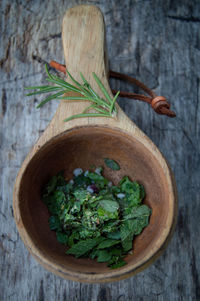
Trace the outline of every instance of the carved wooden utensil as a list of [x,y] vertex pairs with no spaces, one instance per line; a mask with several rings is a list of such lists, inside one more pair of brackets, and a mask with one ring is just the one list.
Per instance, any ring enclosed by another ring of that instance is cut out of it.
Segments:
[[[167,245],[174,229],[177,210],[176,192],[175,183],[170,168],[160,152],[150,139],[134,124],[118,106],[118,115],[116,119],[110,118],[88,118],[76,119],[66,123],[62,121],[67,117],[80,112],[88,105],[84,102],[73,102],[61,101],[59,106],[52,120],[23,163],[16,180],[13,199],[14,213],[17,226],[22,239],[29,251],[45,268],[62,277],[83,282],[107,282],[126,278],[144,269],[158,257]],[[57,242],[54,231],[49,230],[48,219],[49,215],[46,207],[41,200],[41,189],[51,176],[64,169],[67,178],[72,177],[72,172],[77,166],[87,170],[93,164],[98,166],[103,164],[103,158],[107,157],[116,160],[122,168],[118,171],[105,170],[105,176],[111,179],[116,184],[122,176],[127,175],[133,180],[137,180],[144,185],[147,194],[145,201],[152,209],[152,213],[149,226],[133,241],[133,254],[126,257],[127,265],[115,270],[111,270],[103,263],[98,263],[94,260],[86,259],[78,259],[65,254],[66,247]],[[69,9],[64,16],[63,23],[62,35],[65,58],[67,67],[72,75],[80,81],[80,70],[92,86],[99,90],[92,76],[92,72],[96,73],[110,92],[105,63],[105,41],[103,16],[97,7],[83,5]]]

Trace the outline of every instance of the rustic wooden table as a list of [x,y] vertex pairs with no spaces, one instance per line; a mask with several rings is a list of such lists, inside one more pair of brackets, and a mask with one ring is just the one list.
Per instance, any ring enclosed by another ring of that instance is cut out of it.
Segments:
[[[133,75],[145,83],[157,93],[166,96],[170,101],[177,114],[175,120],[164,116],[156,115],[148,105],[137,101],[127,100],[119,100],[120,105],[132,120],[151,138],[164,154],[173,169],[178,187],[179,203],[178,223],[174,237],[164,254],[148,269],[127,280],[108,284],[82,284],[65,280],[55,276],[42,268],[30,255],[20,239],[14,222],[12,206],[12,193],[14,181],[21,164],[30,149],[47,125],[56,110],[57,102],[51,102],[38,111],[35,107],[42,97],[25,98],[24,86],[34,85],[44,80],[44,62],[53,59],[64,62],[61,38],[61,25],[63,14],[67,8],[86,1],[37,0],[27,1],[1,0],[0,5],[1,12],[0,27],[0,76],[0,97],[1,101],[0,112],[1,119],[0,130],[1,152],[0,167],[1,173],[0,224],[0,301],[37,300],[42,301],[69,300],[126,301],[130,300],[139,301],[145,300],[154,301],[200,300],[200,252],[199,227],[198,223],[200,214],[199,174],[200,160],[200,106],[199,102],[200,92],[200,32],[199,28],[200,18],[200,5],[198,0],[189,1],[185,0],[172,1],[168,0],[137,0],[87,1],[100,7],[104,14],[107,31],[107,42],[111,69]],[[113,80],[110,85],[119,89],[127,89],[133,91],[131,87]]]

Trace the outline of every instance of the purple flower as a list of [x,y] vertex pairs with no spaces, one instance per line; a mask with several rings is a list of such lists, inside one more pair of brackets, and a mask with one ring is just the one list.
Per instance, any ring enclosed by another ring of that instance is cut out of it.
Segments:
[[97,188],[95,184],[92,184],[87,187],[87,191],[91,192],[89,193],[94,193],[98,194],[99,193],[99,189]]

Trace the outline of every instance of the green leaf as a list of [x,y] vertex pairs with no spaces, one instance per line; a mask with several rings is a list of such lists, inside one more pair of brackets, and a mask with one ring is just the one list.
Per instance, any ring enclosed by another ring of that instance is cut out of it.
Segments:
[[107,235],[108,238],[113,239],[119,240],[121,237],[120,231],[118,229],[117,231],[109,233]]
[[100,206],[101,207],[98,207],[97,211],[98,215],[101,220],[106,221],[112,219],[118,219],[118,211],[113,212],[109,212],[104,209],[104,208]]
[[[39,91],[37,91],[26,94],[26,96],[30,96],[34,95],[47,93],[54,92],[61,90],[63,89],[60,87],[48,86],[48,89],[47,87],[45,88],[40,88]],[[27,87],[28,90],[28,88],[32,89],[34,87]]]
[[132,229],[135,235],[136,235],[140,234],[145,227],[148,226],[149,222],[149,216],[145,215],[147,216],[142,216],[135,219],[131,220],[132,224]]
[[116,246],[109,248],[109,253],[113,256],[117,256],[119,259],[122,255],[122,251],[123,251],[121,247],[121,245],[117,245],[119,246]]
[[124,219],[130,219],[140,217],[149,217],[151,213],[151,209],[146,205],[142,205],[138,207],[132,207],[131,209],[131,213],[127,215],[124,216]]
[[133,233],[131,233],[122,241],[122,245],[125,252],[128,252],[131,248],[132,250],[133,240]]
[[[117,231],[120,221],[121,220],[116,219],[118,220],[115,219],[114,221],[113,219],[107,222],[104,222],[104,226],[102,230],[102,232],[107,234],[112,232],[113,233],[115,231]],[[113,237],[109,237],[107,238],[111,238]],[[117,212],[116,212],[117,214],[119,213]],[[114,239],[116,239],[115,237]]]
[[103,177],[104,176],[98,174],[94,172],[93,174],[93,172],[89,172],[87,176],[90,179],[95,182],[96,186],[101,189],[102,189],[106,186],[104,185],[107,185],[109,181]]
[[78,241],[79,237],[79,233],[78,233],[74,231],[69,237],[68,242],[68,246],[72,247],[74,244],[74,240],[77,239]]
[[45,70],[47,74],[48,77],[51,78],[53,77],[50,73],[48,69],[48,67],[46,63],[45,65]]
[[108,251],[104,250],[99,250],[97,254],[97,258],[98,256],[97,261],[100,262],[106,262],[110,260],[111,258],[111,256]]
[[66,94],[66,91],[62,91],[60,92],[59,92],[49,96],[38,105],[37,104],[37,108],[39,108],[45,104],[46,103],[50,101],[51,100],[55,99],[59,96],[64,94],[65,92]]
[[105,238],[99,237],[97,238],[82,240],[72,246],[66,253],[67,254],[72,254],[76,256],[77,257],[83,256],[85,254],[89,251],[91,250]]
[[91,109],[94,109],[99,112],[104,114],[108,114],[109,115],[108,111],[104,109],[101,109],[103,108],[96,106],[98,105],[93,104],[89,106],[85,109],[84,110],[82,113],[84,113],[84,114]]
[[129,224],[128,221],[126,221],[122,223],[120,227],[120,233],[122,242],[123,241],[131,234],[133,233],[133,230],[129,228]]
[[120,240],[117,241],[117,240],[110,239],[106,239],[98,245],[97,249],[101,249],[108,248],[115,245],[120,243]]
[[134,222],[137,220],[126,220],[121,224],[120,229],[120,231],[122,244],[122,246],[124,242],[125,245],[128,244],[131,239],[131,235],[133,240],[133,235],[136,234],[137,230],[137,223]]
[[72,92],[81,93],[81,90],[78,88],[60,79],[55,79],[47,78],[47,82],[48,81],[59,86],[60,86],[69,92]]
[[59,218],[56,216],[51,216],[49,219],[49,226],[51,230],[56,230],[61,229],[61,224]]
[[89,195],[88,191],[83,189],[78,189],[74,191],[73,194],[77,200],[79,200],[81,204],[83,204],[85,200],[86,201],[88,199],[88,195]]
[[66,234],[62,232],[57,231],[56,234],[56,235],[58,242],[62,243],[63,244],[67,244],[68,240],[68,238]]
[[110,103],[111,104],[112,104],[112,100],[110,96],[105,87],[97,75],[93,72],[93,74],[92,72],[94,78],[102,92],[106,98]]
[[[89,83],[84,77],[82,73],[80,73],[82,79],[84,83],[84,86],[87,87],[88,91],[91,95],[92,96],[99,100],[100,100],[99,97],[95,91],[94,91]],[[104,103],[106,102],[104,101],[103,101]]]
[[88,91],[77,81],[75,79],[67,69],[67,73],[71,79],[79,88],[80,89],[84,92]]
[[119,259],[117,262],[111,265],[108,266],[113,269],[119,268],[127,264],[123,259]]
[[113,194],[117,194],[121,192],[120,188],[116,186],[112,186],[111,189]]
[[[126,193],[126,199],[128,200],[129,206],[138,206],[141,202],[141,190],[140,185],[136,182],[132,182],[126,175],[118,184],[121,189],[122,192],[125,193]],[[128,209],[128,211],[127,214],[129,211]]]
[[142,201],[144,199],[146,194],[145,191],[144,186],[140,184],[140,197]]
[[67,195],[72,192],[73,188],[73,184],[70,183],[66,184],[65,182],[65,185],[59,186],[58,185],[57,190],[59,190],[65,193],[65,195]]
[[64,193],[62,191],[56,190],[58,191],[55,191],[51,197],[52,201],[51,202],[48,206],[49,211],[54,215],[60,215],[62,212],[62,208],[61,208],[63,204],[64,203],[66,198]]
[[[110,115],[108,110],[110,108],[109,104],[106,103],[100,99],[92,97],[91,95],[91,97],[87,96],[88,97],[84,96],[79,96],[75,97],[71,96],[65,96],[61,97],[57,97],[57,99],[62,100],[75,100],[79,101],[83,100],[93,102],[94,104],[92,105],[96,106],[96,108],[100,109],[101,106],[102,108],[107,108],[107,110],[101,111],[101,112],[105,113],[104,112],[108,114],[109,115]],[[81,113],[85,113],[85,109],[84,111]],[[100,106],[99,108],[98,106]]]
[[140,195],[140,187],[138,183],[136,182],[134,182],[130,181],[128,177],[125,177],[123,181],[120,181],[121,190],[124,192],[131,194],[132,194],[136,193],[138,196],[139,199]]
[[56,190],[53,195],[55,199],[56,202],[60,204],[65,201],[66,198],[64,192],[60,190]]
[[89,257],[92,259],[95,259],[95,256],[96,258],[99,252],[99,250],[95,249],[94,249],[89,253]]
[[110,113],[112,113],[114,109],[114,106],[118,96],[120,93],[120,91],[118,91],[114,97],[112,101],[110,109]]
[[44,85],[46,86],[34,86],[24,87],[24,89],[28,90],[32,89],[31,90],[37,89],[41,90],[51,87],[48,85]]
[[56,187],[61,185],[66,184],[65,180],[62,174],[62,172],[58,173],[57,175],[52,177],[47,184],[44,190],[43,198],[44,197],[46,196],[49,195],[56,190]]
[[84,228],[82,225],[80,231],[79,229],[79,234],[81,239],[86,239],[91,238],[97,236],[98,238],[97,233],[94,228],[96,227],[93,227],[93,229],[90,229]]
[[80,74],[80,75],[85,86],[86,84],[87,87],[90,86],[89,82],[86,80],[81,71]]
[[99,203],[99,205],[103,207],[107,212],[111,212],[112,213],[118,210],[119,206],[119,205],[116,201],[108,200],[101,200]]
[[[117,228],[120,222],[120,220],[115,218],[116,219],[112,219],[107,222],[107,221],[104,222],[104,226],[102,230],[102,232],[107,234],[111,232],[117,231]],[[115,212],[114,215],[115,213],[117,218],[118,215],[118,212]],[[112,213],[109,214],[114,214]]]
[[115,161],[111,159],[107,158],[105,158],[104,161],[107,166],[108,167],[113,170],[120,170],[120,168],[119,164]]
[[76,187],[78,187],[76,186],[81,187],[85,185],[87,186],[91,184],[91,182],[89,178],[84,176],[84,174],[82,174],[74,178],[74,186]]
[[[137,235],[141,233],[144,228],[145,227],[147,226],[149,222],[149,218],[150,210],[147,206],[147,208],[143,207],[140,211],[139,209],[136,217],[136,213],[135,212],[134,218],[125,220],[122,224],[120,228],[121,238],[122,242],[130,236],[128,235]],[[146,214],[147,210],[148,208],[148,214]],[[145,206],[144,204],[143,206]]]
[[80,212],[81,208],[81,206],[83,202],[79,200],[75,201],[75,202],[72,207],[70,211],[71,214],[75,214],[79,212]]
[[62,97],[57,97],[57,99],[61,100],[91,100],[89,99],[90,98],[86,99],[86,97],[82,96],[74,96],[76,97],[70,96],[64,96]]
[[48,183],[46,187],[47,194],[49,194],[55,190],[57,183],[57,176],[53,176],[49,182]]
[[89,172],[87,176],[88,177],[92,180],[96,182],[97,181],[105,181],[105,179],[102,175],[96,174],[98,173]]
[[135,206],[139,206],[141,203],[140,194],[139,189],[136,193],[128,194],[126,194],[126,197],[129,203],[130,208],[131,207]]

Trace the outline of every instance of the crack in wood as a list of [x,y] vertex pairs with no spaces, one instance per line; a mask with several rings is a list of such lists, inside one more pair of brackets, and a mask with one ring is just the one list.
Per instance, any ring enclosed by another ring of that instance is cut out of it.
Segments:
[[196,137],[198,137],[198,132],[199,122],[198,118],[199,110],[199,100],[200,96],[199,92],[200,88],[200,80],[198,77],[197,79],[197,97],[195,109],[195,127]]
[[196,149],[196,147],[193,141],[188,133],[185,129],[185,128],[182,127],[182,132],[189,142],[194,149]]
[[111,299],[110,289],[107,287],[106,288],[101,286],[98,294],[97,301],[110,301]]
[[7,19],[10,12],[11,5],[9,3],[6,7],[5,11],[4,12],[5,18]]
[[3,88],[2,91],[2,116],[5,116],[7,109],[7,97],[5,88]]
[[6,221],[6,216],[1,210],[0,213],[0,215],[2,215]]
[[168,18],[176,20],[183,22],[191,22],[198,23],[200,22],[200,18],[194,17],[193,16],[189,17],[179,16],[167,15],[167,19]]
[[61,38],[61,32],[57,34],[53,34],[46,37],[40,38],[39,41],[44,41],[48,42],[50,40],[54,39]]
[[8,42],[6,46],[5,53],[5,54],[4,58],[0,60],[0,68],[4,68],[5,63],[8,61],[10,53],[11,41],[9,37]]
[[200,300],[200,281],[198,272],[196,264],[196,259],[194,249],[194,247],[192,247],[192,251],[191,266],[191,271],[193,282],[194,287],[196,296],[196,300]]
[[43,280],[41,280],[40,284],[39,293],[38,300],[40,301],[44,301],[45,294],[44,293]]
[[[0,82],[0,86],[5,86],[7,84],[13,83],[17,83],[18,81],[25,80],[27,81],[27,78],[35,77],[42,74],[40,73],[42,72],[35,72],[31,74],[26,74],[20,77],[16,77],[11,79],[5,80],[7,81],[2,81]],[[16,91],[16,88],[11,88],[13,87],[9,86],[9,90],[12,91],[12,90]]]

